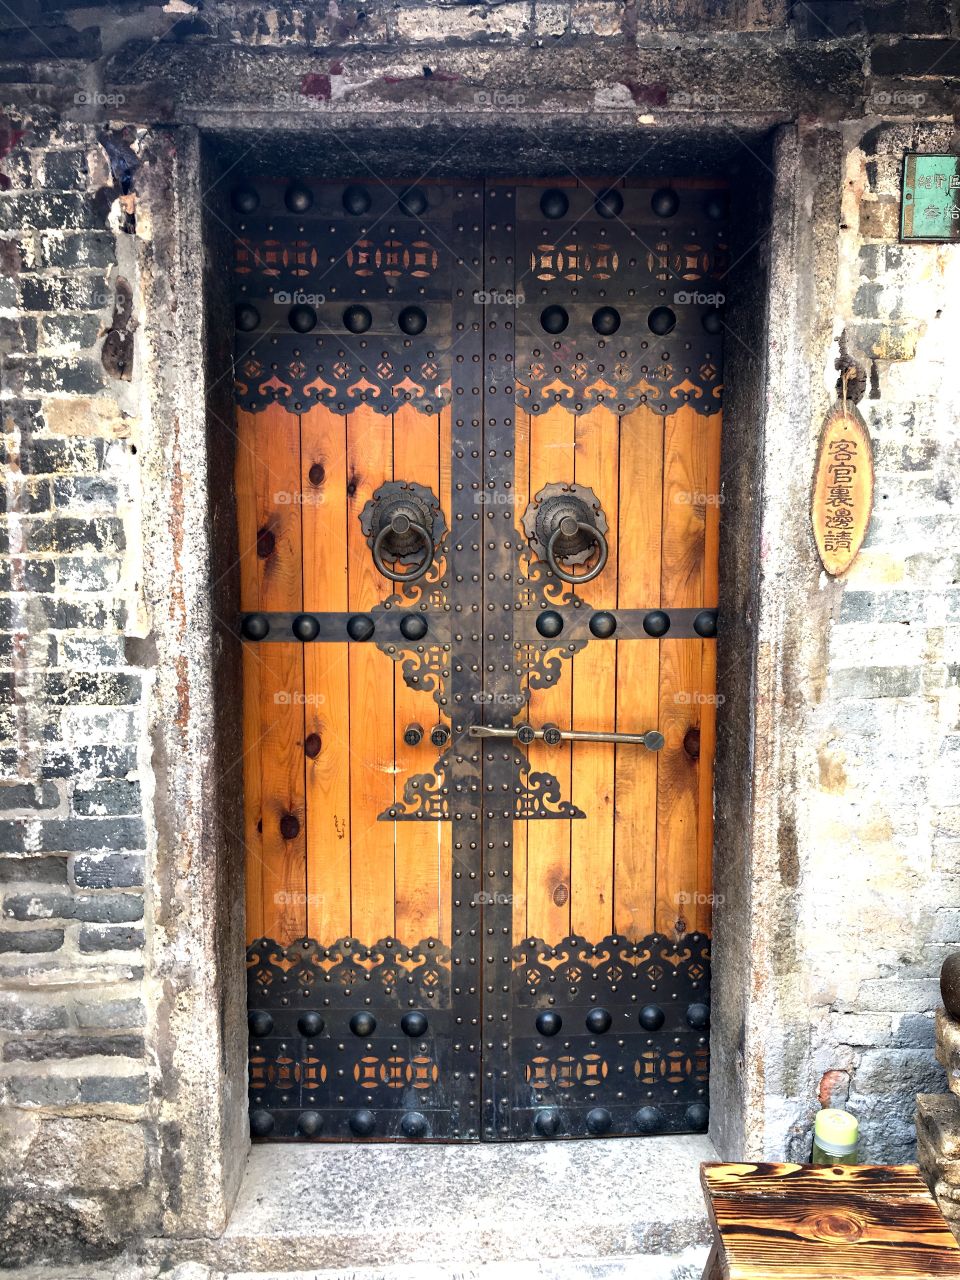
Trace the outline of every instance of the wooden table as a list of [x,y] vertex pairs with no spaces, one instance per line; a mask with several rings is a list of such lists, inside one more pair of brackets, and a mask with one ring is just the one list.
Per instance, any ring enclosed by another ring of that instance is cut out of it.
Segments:
[[929,1277],[960,1277],[960,1249],[915,1166],[819,1166],[776,1163],[743,1164],[703,1163],[700,1176],[716,1238],[702,1280],[898,1280],[922,1280]]

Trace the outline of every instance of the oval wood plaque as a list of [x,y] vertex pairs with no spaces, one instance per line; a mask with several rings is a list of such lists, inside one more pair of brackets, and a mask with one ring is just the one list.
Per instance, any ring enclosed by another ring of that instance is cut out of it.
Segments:
[[849,569],[858,554],[869,525],[872,509],[874,480],[872,447],[865,424],[856,409],[850,403],[833,408],[825,421],[819,448],[813,489],[811,517],[818,551],[825,570],[833,576],[840,576]]

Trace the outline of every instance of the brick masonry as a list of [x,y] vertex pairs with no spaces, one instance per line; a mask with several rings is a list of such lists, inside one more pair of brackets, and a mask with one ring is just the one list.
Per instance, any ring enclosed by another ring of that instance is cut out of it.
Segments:
[[[761,1153],[804,1159],[817,1104],[847,1105],[861,1117],[864,1158],[897,1162],[915,1157],[914,1095],[939,1093],[945,1080],[932,1052],[939,962],[960,940],[960,524],[956,512],[960,410],[957,352],[960,249],[897,244],[899,163],[904,149],[957,149],[957,11],[947,0],[773,0],[527,1],[485,4],[167,5],[121,0],[122,19],[101,29],[99,12],[49,6],[29,28],[0,16],[0,442],[4,464],[0,565],[0,1189],[0,1257],[105,1257],[131,1236],[161,1235],[178,1212],[177,1125],[193,1123],[164,1099],[163,1072],[171,1011],[153,941],[162,926],[151,887],[173,873],[171,821],[153,805],[160,771],[151,735],[156,633],[167,624],[163,601],[145,591],[143,558],[162,525],[143,490],[146,406],[161,375],[143,335],[143,267],[153,253],[157,210],[143,201],[169,129],[214,105],[237,113],[297,109],[370,112],[501,110],[507,98],[539,126],[559,105],[588,121],[607,108],[622,113],[623,129],[754,119],[759,129],[792,119],[839,141],[835,275],[811,271],[810,286],[834,331],[832,352],[797,390],[797,414],[833,398],[839,358],[856,362],[877,464],[876,512],[863,554],[842,585],[816,577],[812,539],[796,572],[820,603],[794,682],[778,694],[794,728],[782,772],[798,799],[779,831],[775,911],[764,921],[777,955],[773,992],[750,1032],[768,1043]],[[802,418],[794,466],[810,473],[816,424]],[[798,528],[807,517],[800,508],[780,517]]]

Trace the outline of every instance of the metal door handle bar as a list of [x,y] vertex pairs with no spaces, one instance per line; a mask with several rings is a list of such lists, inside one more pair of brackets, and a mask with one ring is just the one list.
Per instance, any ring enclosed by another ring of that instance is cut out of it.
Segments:
[[658,731],[652,730],[642,734],[570,730],[566,732],[555,725],[548,724],[539,729],[529,725],[521,725],[514,728],[499,728],[480,725],[470,725],[467,736],[478,738],[515,739],[525,745],[537,740],[542,740],[548,745],[556,745],[563,741],[577,741],[630,744],[643,746],[652,751],[658,751],[664,746],[664,736]]

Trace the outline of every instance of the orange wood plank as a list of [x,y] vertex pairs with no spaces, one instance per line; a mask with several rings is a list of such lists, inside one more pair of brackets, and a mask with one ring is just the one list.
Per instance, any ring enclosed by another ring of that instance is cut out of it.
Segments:
[[[527,830],[527,922],[529,934],[554,945],[570,933],[570,821],[557,819],[530,820]],[[534,496],[548,483],[571,478],[574,470],[575,417],[567,410],[559,406],[529,420],[530,456],[530,489]],[[572,663],[563,661],[560,679],[551,688],[532,691],[529,706],[529,721],[538,726],[552,722],[564,729],[572,728]],[[538,741],[527,748],[531,772],[547,771],[559,780],[561,799],[570,798],[572,755],[569,742],[550,748]]]
[[[411,946],[426,938],[439,936],[439,905],[441,890],[441,848],[449,841],[450,824],[437,822],[400,822],[395,825],[396,937]],[[430,727],[440,721],[449,724],[448,714],[440,712],[431,694],[411,689],[404,680],[400,663],[394,667],[394,704],[395,798],[402,802],[404,784],[413,774],[431,771],[439,752],[429,741]],[[421,414],[411,406],[403,406],[393,417],[393,479],[415,481],[440,496],[440,418]],[[406,725],[419,722],[425,731],[422,742],[416,747],[408,747],[403,738]]]
[[[394,823],[377,821],[377,815],[394,803],[394,745],[393,674],[391,660],[371,643],[351,643],[349,651],[352,933],[367,945],[395,934]],[[347,422],[347,500],[348,608],[352,611],[369,610],[394,590],[391,583],[377,572],[359,521],[361,510],[377,488],[392,477],[392,419],[363,405],[349,415]]]
[[[701,705],[698,812],[698,865],[697,874],[698,896],[696,922],[698,930],[709,933],[712,928],[712,867],[714,820],[713,806],[714,762],[716,743],[717,643],[715,639],[702,641],[701,690],[704,700]],[[703,425],[707,435],[707,470],[704,551],[704,606],[716,608],[719,602],[719,543],[721,460],[721,414],[709,416]]]
[[[307,820],[307,913],[309,936],[328,944],[351,933],[350,835],[350,723],[348,643],[305,644],[304,649],[305,706],[305,756]],[[343,611],[347,609],[347,532],[346,419],[318,405],[301,418],[302,499],[304,610]]]
[[[244,797],[244,823],[246,930],[248,942],[260,937],[264,933],[261,824],[260,671],[258,645],[242,643],[243,710],[242,773]],[[237,450],[235,464],[240,590],[240,606],[242,610],[257,610],[259,603],[256,545],[257,514],[255,454],[256,446],[256,421],[254,415],[237,410]]]
[[[438,937],[449,946],[452,940],[453,841],[451,823],[439,824],[438,836],[440,869],[440,886],[438,912]],[[450,530],[452,522],[452,409],[448,406],[441,410],[440,419],[439,467],[440,483],[439,495],[447,526]]]
[[[571,824],[571,930],[576,934],[597,942],[613,930],[615,744],[581,743],[572,745],[572,799],[588,816]],[[617,605],[619,424],[616,415],[601,406],[575,419],[575,482],[592,489],[600,500],[608,525],[609,558],[603,573],[577,593],[599,608]],[[572,660],[573,690],[573,726],[581,730],[609,731],[614,728],[616,713],[616,641],[594,640]]]
[[[512,942],[515,947],[528,935],[527,908],[527,878],[528,824],[526,820],[515,820],[512,825]],[[520,527],[520,521],[530,499],[530,416],[518,411],[515,424],[514,477],[513,483],[515,535],[521,547],[525,546],[525,538]],[[529,721],[529,707],[517,708],[519,721]]]
[[[658,756],[656,929],[669,934],[696,927],[702,640],[661,640],[660,728],[666,743]],[[661,600],[665,609],[702,605],[704,592],[705,497],[708,482],[708,434],[703,417],[687,406],[665,420]],[[686,734],[696,730],[697,738],[685,745]]]

